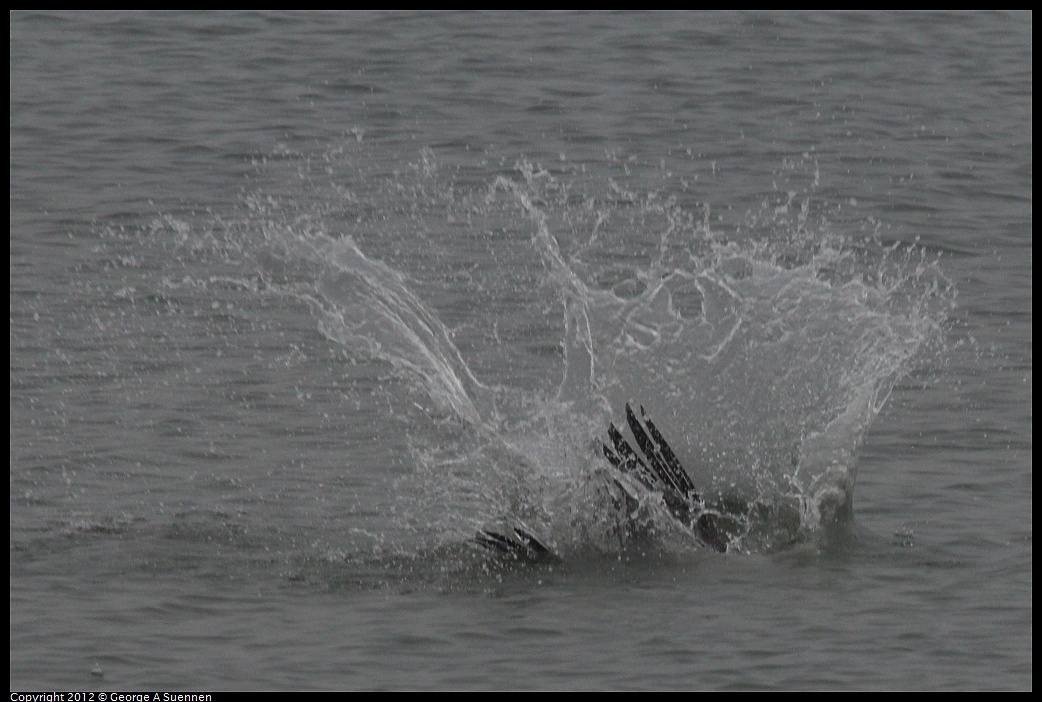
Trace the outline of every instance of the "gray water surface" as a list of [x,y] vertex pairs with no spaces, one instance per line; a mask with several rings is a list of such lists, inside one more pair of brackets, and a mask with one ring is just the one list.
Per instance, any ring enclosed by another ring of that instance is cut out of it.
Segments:
[[[603,13],[15,13],[10,16],[11,689],[1031,689],[1032,14]],[[609,419],[619,424],[625,401],[644,403],[703,486],[774,508],[762,534],[716,555],[667,530],[649,542],[614,548],[597,522],[604,506],[586,490]],[[469,541],[500,514],[532,521],[564,557],[551,565],[504,564]],[[827,517],[826,486],[852,499],[852,516]]]

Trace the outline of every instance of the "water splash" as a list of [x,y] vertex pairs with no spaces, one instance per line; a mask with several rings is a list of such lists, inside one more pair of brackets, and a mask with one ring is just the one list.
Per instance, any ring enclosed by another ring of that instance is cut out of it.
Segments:
[[[809,191],[775,192],[741,222],[729,227],[711,219],[708,205],[680,203],[680,195],[640,194],[618,174],[597,180],[577,169],[552,171],[524,160],[488,178],[444,174],[430,149],[419,162],[369,184],[366,196],[336,182],[324,199],[314,195],[295,217],[273,216],[270,203],[256,197],[250,202],[265,244],[245,244],[265,286],[307,300],[323,334],[357,357],[385,362],[463,428],[437,444],[414,446],[426,504],[409,511],[425,515],[427,529],[457,543],[496,518],[525,522],[559,550],[616,549],[598,477],[606,470],[598,448],[607,426],[630,400],[645,405],[694,479],[718,506],[743,504],[749,527],[738,547],[753,550],[778,548],[851,514],[859,447],[895,384],[927,349],[938,347],[955,292],[935,261],[918,247],[883,243],[875,232],[846,234],[829,224],[829,210],[812,197],[821,177],[815,165]],[[543,323],[556,334],[563,360],[552,354],[553,377],[537,387],[518,387],[495,377],[478,379],[475,363],[508,376],[516,350],[498,331],[514,322],[509,313]],[[455,315],[477,330],[464,353],[443,316]],[[440,291],[442,301],[464,296],[466,304],[438,310],[419,289]],[[687,540],[662,528],[662,537],[683,547]],[[466,270],[463,296],[451,288]],[[483,349],[474,340],[494,339]]]
[[384,360],[422,383],[430,397],[444,410],[453,412],[462,420],[473,425],[482,425],[486,420],[477,405],[488,396],[489,389],[475,378],[452,341],[448,331],[435,314],[408,286],[403,276],[383,263],[366,258],[351,237],[331,241],[317,254],[328,262],[313,295],[308,298],[313,304],[323,334],[351,351]]

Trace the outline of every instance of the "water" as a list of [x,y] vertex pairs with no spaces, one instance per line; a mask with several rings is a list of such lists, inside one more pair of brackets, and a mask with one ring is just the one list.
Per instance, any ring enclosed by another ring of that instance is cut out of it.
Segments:
[[[11,689],[278,688],[1030,689],[1031,675],[1031,14],[99,14],[15,13],[11,27]],[[745,522],[725,555],[706,550],[649,497],[641,507],[645,539],[620,541],[603,487],[608,423],[623,424],[625,402],[644,405],[710,502],[742,507]],[[560,555],[553,563],[517,565],[473,545],[476,530],[524,523]]]

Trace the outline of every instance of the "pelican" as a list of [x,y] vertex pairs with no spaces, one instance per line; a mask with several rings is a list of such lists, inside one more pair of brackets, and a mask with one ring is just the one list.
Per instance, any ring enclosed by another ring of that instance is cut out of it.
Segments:
[[[638,528],[633,521],[640,504],[640,492],[660,496],[669,515],[681,525],[692,532],[703,545],[718,552],[727,552],[728,540],[719,523],[720,515],[706,510],[705,503],[690,477],[663,436],[640,405],[640,418],[627,402],[626,419],[639,451],[635,450],[615,425],[610,422],[608,432],[610,443],[602,443],[603,453],[614,473],[609,477],[615,489],[613,499],[620,510],[624,507],[629,532]],[[538,561],[555,558],[555,553],[526,527],[515,524],[511,533],[480,529],[474,542],[492,551],[526,561]]]

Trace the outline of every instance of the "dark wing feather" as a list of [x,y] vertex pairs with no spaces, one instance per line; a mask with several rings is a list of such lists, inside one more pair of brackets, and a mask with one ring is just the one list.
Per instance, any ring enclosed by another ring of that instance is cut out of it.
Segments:
[[[680,496],[686,497],[687,492],[683,486],[684,481],[676,476],[675,472],[661,453],[653,439],[627,403],[626,408],[627,420],[638,446],[644,454],[656,476],[666,487],[670,488]],[[681,468],[680,472],[687,482],[691,482]]]
[[678,486],[684,494],[692,496],[695,500],[699,499],[693,482],[662,435],[655,426],[650,418],[646,416],[643,406],[640,406],[641,417],[647,428],[649,434],[654,441],[664,464]]
[[513,530],[517,538],[488,530],[481,530],[476,534],[474,542],[490,550],[505,554],[521,560],[532,561],[539,561],[554,557],[552,550],[525,529],[515,526]]
[[614,454],[608,446],[604,445],[605,456],[625,475],[634,475],[647,489],[655,489],[655,476],[648,466],[636,453],[614,425],[609,424],[609,435],[615,448]]

